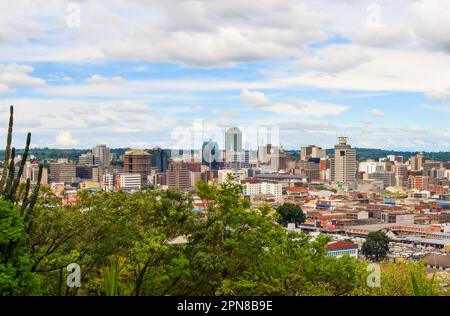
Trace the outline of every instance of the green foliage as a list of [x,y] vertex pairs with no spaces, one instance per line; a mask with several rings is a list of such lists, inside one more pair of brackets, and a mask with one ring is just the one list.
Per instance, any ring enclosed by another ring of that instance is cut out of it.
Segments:
[[369,258],[373,260],[377,261],[381,260],[385,258],[389,250],[389,244],[390,240],[389,239],[384,232],[380,231],[376,231],[378,232],[373,232],[368,234],[367,238],[363,245],[361,250],[364,255]]
[[10,202],[0,198],[0,295],[33,295],[41,293],[41,278],[36,274],[31,272],[31,260],[29,251],[26,245],[27,236],[25,231],[25,227],[18,208]]
[[279,223],[284,226],[285,226],[289,223],[301,224],[305,222],[305,216],[301,208],[294,204],[288,203],[284,203],[282,206],[278,207],[277,212],[280,216]]
[[105,292],[106,296],[117,296],[118,288],[118,280],[119,276],[117,268],[114,266],[112,266],[105,271]]

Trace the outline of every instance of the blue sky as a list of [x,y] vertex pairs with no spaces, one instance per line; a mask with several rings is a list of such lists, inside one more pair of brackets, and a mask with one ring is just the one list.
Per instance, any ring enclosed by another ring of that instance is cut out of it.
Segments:
[[75,1],[29,0],[14,4],[0,4],[0,79],[1,119],[6,126],[9,103],[16,107],[16,145],[21,147],[27,130],[33,133],[33,145],[37,147],[87,148],[101,142],[113,147],[149,148],[156,146],[175,148],[182,146],[198,147],[203,139],[213,138],[222,144],[225,128],[237,126],[245,131],[247,146],[254,149],[258,145],[257,131],[272,128],[280,145],[291,150],[313,143],[329,149],[340,135],[350,136],[350,144],[359,147],[431,151],[450,150],[450,105],[448,98],[450,87],[450,29],[447,20],[450,15],[450,0],[408,1],[343,1],[338,4],[330,0],[302,1],[288,0],[236,1],[158,1]]

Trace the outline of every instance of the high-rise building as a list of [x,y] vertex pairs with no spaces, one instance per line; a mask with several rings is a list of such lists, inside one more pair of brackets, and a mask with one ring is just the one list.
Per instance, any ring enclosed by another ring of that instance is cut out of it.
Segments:
[[173,189],[177,189],[183,191],[187,191],[190,189],[191,185],[190,172],[187,167],[186,162],[182,161],[178,161],[170,160],[169,163],[168,168],[166,172],[167,176],[167,184],[169,188]]
[[409,161],[410,161],[411,170],[415,171],[419,171],[423,170],[423,168],[425,161],[425,157],[423,153],[419,153],[415,156],[410,157]]
[[411,189],[424,190],[428,190],[430,179],[428,176],[409,176],[408,179],[408,187]]
[[425,161],[423,165],[423,175],[426,176],[432,176],[431,171],[434,169],[441,169],[443,164],[441,163],[443,162],[431,161]]
[[320,180],[321,180],[321,174],[320,165],[321,159],[319,158],[309,158],[309,160],[305,162],[303,162],[303,171],[304,173],[307,177],[309,181]]
[[207,141],[205,141],[202,146],[202,164],[206,166],[209,166],[210,170],[218,170],[219,168],[220,156],[220,152],[219,148],[218,143],[211,140]]
[[279,161],[278,166],[279,170],[281,170],[285,171],[288,169],[287,166],[287,153],[285,152],[283,147],[281,146],[279,151],[278,158]]
[[54,162],[49,164],[49,178],[50,182],[58,182],[71,183],[76,176],[76,165],[75,163],[65,162]]
[[338,144],[334,146],[334,155],[331,160],[331,180],[335,182],[347,182],[355,180],[356,176],[356,150],[347,144],[348,138],[346,137],[338,137]]
[[225,168],[230,169],[239,170],[243,168],[247,168],[249,167],[249,163],[250,155],[248,150],[244,151],[236,152],[226,152],[226,159]]
[[395,185],[401,187],[405,187],[407,183],[408,175],[408,170],[407,165],[403,164],[398,164],[394,166],[395,178]]
[[152,166],[157,168],[159,173],[164,173],[167,169],[170,156],[169,152],[160,148],[157,147],[152,149],[149,152],[151,156],[151,164]]
[[131,150],[124,153],[124,173],[135,174],[141,174],[141,183],[143,184],[147,182],[147,178],[151,171],[150,154],[142,150]]
[[276,172],[280,170],[280,161],[279,157],[280,153],[280,148],[271,144],[266,144],[268,145],[259,146],[258,151],[258,162],[261,169],[263,173],[272,173]]
[[227,130],[225,134],[225,150],[228,152],[241,152],[243,147],[242,146],[242,133],[239,128],[235,127],[232,127]]
[[88,153],[80,155],[79,160],[79,165],[99,165],[100,163],[100,158],[94,154],[92,153]]
[[92,180],[93,178],[93,171],[92,173],[93,166],[91,165],[77,165],[76,168],[76,177],[81,179],[84,180]]
[[111,158],[111,152],[109,148],[104,144],[100,144],[95,147],[92,150],[93,155],[95,155],[99,160],[99,164],[100,164],[102,168],[107,168],[110,166]]
[[300,157],[301,161],[307,161],[311,158],[319,158],[323,159],[326,158],[326,151],[320,147],[318,147],[314,145],[308,145],[310,146],[303,147],[301,148]]

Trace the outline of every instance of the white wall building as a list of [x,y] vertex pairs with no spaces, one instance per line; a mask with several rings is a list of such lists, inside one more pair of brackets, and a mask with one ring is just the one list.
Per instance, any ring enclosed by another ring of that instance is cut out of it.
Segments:
[[278,183],[273,183],[263,182],[261,183],[246,183],[245,186],[244,191],[244,195],[254,196],[263,195],[273,195],[277,201],[279,201],[283,200],[282,189],[282,185]]
[[382,162],[369,161],[359,162],[359,172],[363,172],[367,174],[371,174],[377,172],[384,171],[385,169],[385,164],[386,163]]
[[137,191],[141,189],[141,176],[142,175],[138,174],[123,173],[119,175],[119,184],[120,190],[128,192],[132,192]]
[[102,189],[107,192],[110,192],[114,191],[114,175],[112,174],[104,174],[102,178]]

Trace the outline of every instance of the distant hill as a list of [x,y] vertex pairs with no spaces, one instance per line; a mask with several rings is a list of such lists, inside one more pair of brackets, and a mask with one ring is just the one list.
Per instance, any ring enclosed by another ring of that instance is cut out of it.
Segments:
[[[67,158],[72,161],[78,161],[80,155],[86,153],[92,149],[64,149],[42,148],[30,148],[30,155],[36,156],[39,161],[59,159],[60,158]],[[118,155],[122,155],[127,150],[124,148],[118,148],[116,149],[111,149],[111,152]],[[4,157],[4,150],[0,150],[0,161],[3,161]],[[16,154],[19,155],[23,154],[23,149],[16,149]]]
[[[411,156],[415,156],[418,152],[418,151],[413,152],[409,151],[402,151],[388,150],[376,149],[360,148],[356,148],[357,161],[363,161],[368,159],[372,159],[377,160],[388,155],[394,155],[403,156],[405,161],[409,159]],[[445,162],[450,161],[450,152],[424,152],[426,157],[437,161],[441,161]],[[285,151],[294,157],[299,158],[300,154],[299,150],[287,150]],[[332,149],[327,149],[326,151],[327,155],[331,156],[335,151]]]

